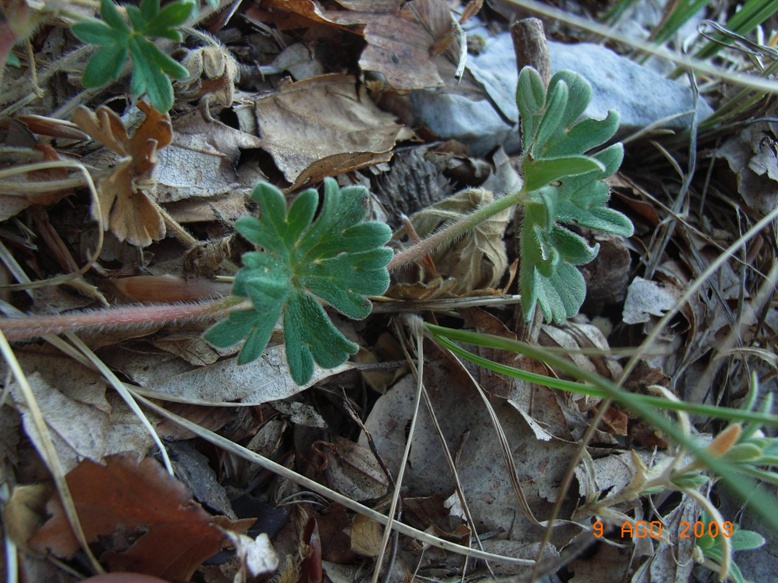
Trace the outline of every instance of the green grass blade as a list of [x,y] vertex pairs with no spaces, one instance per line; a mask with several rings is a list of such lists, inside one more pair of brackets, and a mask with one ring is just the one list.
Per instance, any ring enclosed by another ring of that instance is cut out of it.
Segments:
[[[646,421],[683,446],[720,477],[723,482],[743,500],[747,502],[778,532],[778,506],[774,496],[770,496],[757,482],[743,475],[737,466],[712,454],[687,437],[678,424],[665,417],[661,412],[654,408],[645,406],[638,396],[625,390],[614,383],[595,374],[581,369],[571,361],[553,354],[544,352],[543,347],[535,346],[514,340],[492,337],[493,342],[509,347],[508,349],[545,363],[567,374],[601,389],[607,397],[639,415]],[[424,324],[436,339],[444,338],[482,345],[486,335]]]

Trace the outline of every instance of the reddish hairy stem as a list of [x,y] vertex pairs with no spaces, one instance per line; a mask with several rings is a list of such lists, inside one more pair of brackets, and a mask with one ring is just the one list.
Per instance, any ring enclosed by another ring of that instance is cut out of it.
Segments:
[[50,316],[31,316],[15,318],[0,318],[0,329],[9,341],[30,340],[43,335],[90,330],[123,329],[142,329],[159,325],[198,322],[208,323],[221,319],[231,310],[249,307],[247,302],[239,298],[229,297],[197,303],[136,305]]

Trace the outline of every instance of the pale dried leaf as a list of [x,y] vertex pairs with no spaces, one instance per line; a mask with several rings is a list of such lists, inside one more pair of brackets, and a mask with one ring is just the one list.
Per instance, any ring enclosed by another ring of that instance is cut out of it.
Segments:
[[388,487],[388,480],[372,452],[368,449],[339,436],[334,436],[332,444],[319,443],[317,447],[320,453],[326,456],[327,462],[325,472],[328,477],[328,481],[334,489],[346,495],[351,499],[359,501],[380,498],[386,494]]
[[635,324],[649,322],[652,316],[660,317],[675,306],[681,294],[679,289],[669,286],[663,286],[656,282],[636,277],[629,286],[623,310],[622,320],[627,324]]
[[357,83],[353,76],[335,74],[321,76],[297,82],[282,82],[276,91],[256,99],[256,112],[262,134],[263,148],[271,154],[276,164],[290,183],[297,183],[299,176],[327,157],[334,170],[330,175],[353,170],[388,158],[402,127],[396,123],[393,116],[379,110],[369,98],[363,88],[357,93]]
[[351,547],[354,552],[362,556],[370,557],[374,558],[378,556],[382,547],[383,526],[373,520],[358,514],[355,518],[352,525],[351,540]]
[[[437,286],[441,288],[437,294],[426,294],[424,298],[467,295],[475,291],[491,289],[498,285],[508,266],[503,236],[511,215],[509,208],[483,222],[458,240],[437,249],[431,255],[435,267],[442,278],[439,284],[435,274],[419,265],[400,271],[397,275],[398,283],[413,287],[418,284],[422,289]],[[482,189],[468,189],[445,199],[413,215],[411,221],[418,236],[423,239],[448,224],[460,219],[492,201],[494,196],[490,191]],[[392,236],[395,241],[406,235],[405,228],[401,228]],[[396,289],[391,286],[386,295],[392,296]]]
[[164,203],[189,199],[224,195],[246,187],[239,178],[236,169],[242,150],[260,148],[263,142],[257,137],[245,132],[230,127],[216,120],[209,122],[204,119],[198,110],[177,119],[173,125],[176,141],[159,153],[159,166],[157,174],[157,195],[159,202]]
[[770,124],[766,123],[746,124],[740,132],[726,140],[716,151],[717,155],[724,158],[736,176],[738,191],[749,207],[763,214],[769,213],[778,203],[778,191],[775,184],[778,179],[778,162],[773,144],[775,139]]
[[347,362],[333,369],[323,369],[315,366],[313,375],[309,382],[300,387],[291,380],[282,345],[276,345],[266,349],[258,360],[245,365],[236,366],[234,359],[225,359],[206,366],[194,367],[179,359],[168,355],[149,354],[141,355],[119,352],[106,356],[106,361],[129,376],[135,382],[161,399],[201,405],[222,405],[239,403],[245,405],[257,405],[290,397],[329,377],[351,369],[353,365]]
[[255,540],[243,534],[238,534],[228,531],[224,531],[236,547],[236,553],[243,567],[251,577],[257,577],[260,575],[272,573],[279,567],[280,559],[269,538],[266,533],[260,533]]
[[[82,458],[101,460],[105,456],[122,451],[133,450],[144,455],[152,443],[151,437],[122,399],[113,393],[106,396],[106,383],[98,374],[84,368],[73,360],[56,356],[25,356],[22,360],[29,382],[50,432],[60,461],[65,471],[74,468]],[[21,411],[24,429],[37,449],[42,452],[40,437],[29,415],[29,411],[17,385],[13,383],[11,387],[11,396],[16,406]]]

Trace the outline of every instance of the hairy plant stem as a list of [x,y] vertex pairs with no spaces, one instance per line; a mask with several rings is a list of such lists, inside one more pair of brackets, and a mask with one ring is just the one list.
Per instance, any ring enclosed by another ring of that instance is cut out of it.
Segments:
[[214,322],[224,317],[228,313],[236,309],[249,307],[250,302],[242,298],[232,296],[198,303],[137,305],[51,316],[32,316],[20,318],[0,318],[0,329],[10,341],[30,340],[45,335],[89,330],[124,329],[145,329],[160,325],[199,322]]
[[392,271],[421,258],[425,255],[446,244],[452,242],[494,215],[515,205],[522,201],[525,193],[524,188],[516,193],[494,200],[490,203],[483,206],[461,220],[447,226],[415,245],[396,254],[387,266],[388,271]]

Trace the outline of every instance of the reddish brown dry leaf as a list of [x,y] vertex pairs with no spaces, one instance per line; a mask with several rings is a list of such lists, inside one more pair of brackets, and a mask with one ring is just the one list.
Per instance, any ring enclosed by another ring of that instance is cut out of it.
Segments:
[[22,115],[13,118],[25,124],[30,131],[37,134],[48,136],[68,139],[83,140],[89,138],[83,132],[79,131],[75,124],[66,120],[61,120],[49,117],[37,115]]
[[139,102],[138,106],[147,117],[133,135],[129,136],[119,116],[107,107],[101,106],[94,113],[81,105],[73,115],[73,120],[80,129],[121,156],[119,162],[108,176],[99,181],[98,186],[103,224],[108,226],[120,241],[126,241],[134,245],[147,246],[155,239],[161,239],[165,233],[165,226],[162,217],[150,198],[155,186],[154,174],[157,164],[157,151],[171,143],[173,135],[169,114],[162,114],[144,102]]
[[329,484],[336,490],[357,501],[380,498],[386,494],[388,485],[387,479],[375,457],[371,451],[347,439],[334,435],[332,443],[322,441],[316,442],[311,446],[314,451],[325,459],[322,464]]
[[[326,75],[295,82],[282,82],[276,92],[259,98],[256,103],[256,112],[262,134],[263,148],[269,152],[289,182],[298,184],[302,175],[307,180],[318,180],[323,176],[346,172],[389,159],[395,142],[403,127],[396,123],[393,116],[378,109],[362,89],[357,93],[355,77],[346,75]],[[322,166],[325,159],[327,167]]]
[[287,30],[301,28],[308,28],[316,24],[333,24],[323,17],[323,12],[320,6],[312,0],[265,0],[259,5],[250,6],[245,13],[248,18],[267,24],[273,24],[280,30]]
[[629,419],[627,413],[614,407],[609,407],[604,414],[602,421],[602,425],[611,433],[621,436],[627,436],[628,432],[628,425]]
[[431,532],[436,536],[462,544],[466,544],[471,532],[461,517],[455,515],[442,494],[438,493],[428,497],[404,498],[403,503],[403,510],[408,523],[426,532]]
[[[139,465],[136,453],[126,453],[107,457],[105,466],[86,460],[66,476],[86,538],[91,542],[99,540],[110,547],[100,557],[111,569],[138,572],[174,580],[188,580],[202,562],[220,550],[225,540],[217,525],[242,531],[251,524],[233,523],[224,517],[212,517],[197,504],[183,485],[168,475],[157,461],[147,457]],[[64,514],[60,499],[56,495],[46,506],[52,516],[30,541],[31,547],[39,552],[49,551],[59,557],[71,557],[80,549]]]
[[351,564],[358,558],[352,549],[352,518],[349,512],[343,507],[333,503],[329,508],[316,518],[316,523],[319,530],[320,538],[323,543],[321,547],[322,560],[341,564]]
[[319,583],[323,580],[322,561],[322,546],[317,522],[315,518],[311,517],[307,523],[302,537],[301,546],[305,557],[300,567],[301,575],[299,581],[305,581],[309,583]]

